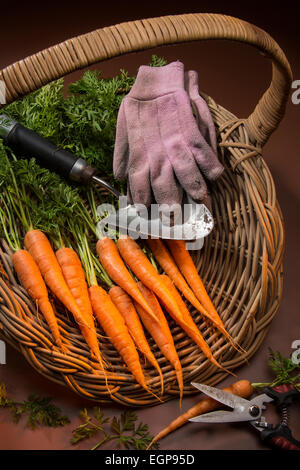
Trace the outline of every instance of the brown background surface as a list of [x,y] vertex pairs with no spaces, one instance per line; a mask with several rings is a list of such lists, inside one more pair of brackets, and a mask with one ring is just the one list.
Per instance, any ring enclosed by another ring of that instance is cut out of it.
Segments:
[[[299,38],[298,16],[293,4],[289,1],[284,12],[281,4],[270,6],[270,2],[219,2],[214,0],[198,2],[186,0],[177,5],[169,1],[152,1],[145,4],[133,2],[92,2],[87,0],[80,3],[53,0],[49,6],[40,2],[36,4],[30,1],[23,4],[8,2],[0,8],[1,19],[0,38],[0,64],[1,68],[49,46],[91,30],[129,20],[173,14],[200,12],[222,13],[238,17],[253,23],[269,32],[284,50],[291,64],[295,79],[300,79]],[[284,215],[287,240],[284,270],[284,294],[280,308],[260,349],[248,364],[238,370],[238,377],[256,381],[265,381],[272,378],[267,363],[268,347],[279,350],[285,355],[290,355],[292,341],[300,338],[299,305],[299,250],[300,230],[299,207],[299,176],[300,170],[298,150],[300,106],[293,105],[290,100],[284,120],[264,149],[264,156],[273,174],[281,207]],[[246,117],[251,111],[268,84],[271,76],[271,65],[256,50],[244,45],[223,41],[206,41],[174,46],[123,56],[92,67],[101,69],[105,78],[118,73],[121,67],[135,73],[139,65],[150,61],[152,52],[162,55],[169,61],[178,59],[184,62],[186,69],[192,68],[198,70],[201,90],[210,95],[219,103],[240,117]],[[7,365],[0,365],[0,379],[6,383],[10,394],[21,400],[33,393],[43,396],[52,396],[61,408],[71,419],[71,424],[61,429],[42,428],[34,431],[27,430],[24,419],[17,425],[13,424],[9,413],[5,410],[0,412],[0,449],[70,449],[71,430],[80,424],[79,409],[85,407],[92,408],[93,404],[75,395],[67,389],[51,383],[31,369],[20,354],[7,347]],[[245,424],[217,425],[199,425],[190,423],[161,441],[161,449],[266,449],[253,429]],[[161,430],[180,412],[177,399],[156,407],[137,411],[139,418],[148,424],[153,434]],[[295,405],[291,421],[296,438],[300,439],[300,406]],[[184,398],[182,410],[186,410],[198,401],[198,396]],[[104,407],[107,415],[120,414],[121,408],[113,405]],[[74,447],[78,449],[90,449],[97,438]],[[67,77],[67,82],[79,77],[80,72]],[[233,379],[227,378],[220,386],[229,384]],[[274,419],[273,413],[269,410],[270,418]],[[114,448],[108,444],[105,448]]]

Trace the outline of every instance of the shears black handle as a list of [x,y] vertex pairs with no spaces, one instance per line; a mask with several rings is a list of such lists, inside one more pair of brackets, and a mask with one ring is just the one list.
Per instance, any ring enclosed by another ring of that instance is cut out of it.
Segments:
[[300,442],[294,438],[288,424],[288,418],[287,407],[292,403],[294,399],[300,397],[300,392],[291,384],[284,384],[276,387],[264,389],[264,393],[273,398],[276,406],[282,416],[282,420],[278,425],[271,427],[273,428],[263,430],[261,434],[262,440],[274,447],[284,450],[300,450]]

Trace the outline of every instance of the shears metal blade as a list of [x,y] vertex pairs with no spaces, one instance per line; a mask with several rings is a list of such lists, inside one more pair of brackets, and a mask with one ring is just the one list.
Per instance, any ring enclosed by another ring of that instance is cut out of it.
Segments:
[[193,386],[210,397],[232,409],[232,411],[224,411],[226,410],[215,411],[197,416],[188,421],[194,422],[217,423],[251,421],[256,421],[260,419],[262,412],[265,408],[264,403],[273,401],[273,399],[265,394],[260,395],[251,400],[248,400],[219,389],[202,384],[192,383]]

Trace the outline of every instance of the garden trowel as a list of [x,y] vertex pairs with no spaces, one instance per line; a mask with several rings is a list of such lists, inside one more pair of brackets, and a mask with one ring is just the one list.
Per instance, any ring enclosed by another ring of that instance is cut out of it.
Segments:
[[160,211],[160,206],[153,204],[149,210],[140,205],[128,204],[125,197],[115,188],[106,181],[96,174],[96,169],[92,168],[85,160],[55,145],[35,132],[25,127],[3,113],[0,117],[0,136],[8,147],[12,149],[16,156],[23,158],[35,158],[38,164],[71,180],[87,185],[93,182],[109,191],[119,200],[119,210],[99,215],[105,215],[100,222],[100,228],[102,232],[117,228],[120,233],[125,233],[135,238],[146,238],[150,237],[170,239],[199,240],[198,249],[202,246],[204,237],[210,233],[213,227],[213,219],[211,213],[204,204],[198,204],[186,195],[182,206],[182,210],[178,211],[174,218],[174,213],[170,213],[169,217]]

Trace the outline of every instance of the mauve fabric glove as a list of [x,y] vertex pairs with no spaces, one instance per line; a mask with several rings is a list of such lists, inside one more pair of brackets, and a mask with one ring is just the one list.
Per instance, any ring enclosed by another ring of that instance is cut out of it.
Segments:
[[[193,115],[189,96],[185,89],[184,65],[178,61],[161,67],[140,66],[136,80],[132,88],[122,101],[118,115],[113,166],[114,176],[118,179],[128,178],[129,195],[134,203],[141,203],[149,206],[153,201],[153,197],[158,204],[181,204],[183,188],[195,201],[203,200],[208,195],[204,176],[209,179],[215,179],[222,169],[218,160],[216,152],[202,135]],[[194,94],[193,80],[189,87]]]

